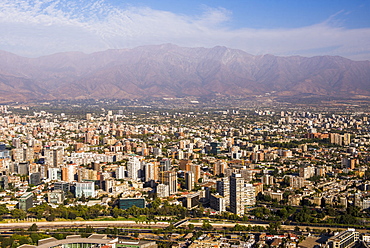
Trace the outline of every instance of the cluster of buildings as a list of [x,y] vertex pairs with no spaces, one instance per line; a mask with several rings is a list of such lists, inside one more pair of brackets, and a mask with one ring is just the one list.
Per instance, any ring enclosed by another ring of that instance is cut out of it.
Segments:
[[65,248],[69,247],[78,248],[85,248],[89,247],[102,248],[157,248],[158,246],[155,241],[149,241],[129,240],[111,239],[106,236],[108,235],[100,234],[93,234],[86,238],[81,237],[81,235],[70,235],[63,239],[59,240],[55,238],[49,238],[43,239],[38,241],[38,245],[22,245],[18,247],[23,248],[44,248],[61,247]]
[[[115,115],[112,110],[101,114],[87,114],[83,119],[72,118],[63,114],[51,114],[43,111],[28,115],[17,115],[6,109],[0,117],[0,186],[4,191],[0,201],[11,208],[17,207],[25,210],[34,205],[46,201],[52,204],[63,204],[70,191],[77,198],[92,198],[113,197],[140,199],[148,192],[153,193],[162,198],[170,197],[190,210],[202,204],[217,212],[229,211],[238,215],[244,215],[247,209],[255,205],[257,196],[261,194],[280,201],[287,195],[289,205],[298,205],[305,198],[317,205],[347,206],[352,204],[364,209],[370,208],[370,181],[366,175],[370,158],[368,147],[370,143],[369,126],[366,113],[346,113],[340,114],[291,111],[229,111],[172,113],[156,111],[139,114],[121,110]],[[45,182],[48,186],[45,192]]]

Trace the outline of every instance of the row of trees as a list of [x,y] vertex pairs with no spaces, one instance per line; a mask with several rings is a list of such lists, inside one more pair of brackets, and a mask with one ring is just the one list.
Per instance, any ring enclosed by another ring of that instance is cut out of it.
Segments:
[[363,215],[358,207],[354,206],[349,206],[343,210],[339,210],[334,208],[330,206],[320,209],[310,208],[306,206],[298,207],[289,206],[285,206],[280,208],[279,207],[276,211],[272,211],[265,207],[258,207],[252,210],[251,214],[255,216],[256,218],[271,221],[275,221],[279,220],[284,221],[291,221],[299,223],[318,223],[337,224],[358,225],[362,224],[361,222],[361,218]]
[[[5,216],[22,220],[28,217],[29,218],[43,219],[44,218],[49,221],[53,221],[57,218],[73,220],[77,218],[81,218],[85,220],[91,219],[95,219],[99,217],[130,218],[130,217],[137,218],[141,216],[145,216],[147,220],[157,221],[156,216],[169,216],[175,220],[184,218],[190,215],[187,209],[179,205],[171,205],[166,201],[162,204],[160,199],[156,198],[150,205],[149,207],[141,208],[134,206],[126,210],[121,209],[120,210],[116,204],[109,206],[96,205],[90,206],[83,205],[69,206],[60,205],[56,208],[51,207],[46,203],[32,207],[26,211],[19,209],[15,209],[11,211],[8,210],[5,205],[0,205],[0,216],[5,217]],[[198,214],[200,218],[203,216],[203,212]]]

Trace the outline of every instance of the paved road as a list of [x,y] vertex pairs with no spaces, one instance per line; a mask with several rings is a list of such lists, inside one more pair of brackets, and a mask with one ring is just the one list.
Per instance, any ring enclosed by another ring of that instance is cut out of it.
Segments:
[[[219,223],[214,223],[210,222],[211,225],[215,228],[229,227],[227,228],[233,227],[237,224],[246,226],[250,225],[251,226],[261,226],[265,227],[265,228],[269,226],[269,224],[247,223],[234,223],[229,222]],[[307,227],[308,227],[312,230],[314,229],[325,230],[329,230],[327,229],[334,230],[346,230],[349,228],[341,227],[332,227],[314,226],[303,226],[297,225],[301,229],[299,230],[305,231]],[[294,230],[296,227],[296,225],[281,225],[281,229],[288,230]],[[200,226],[204,224],[201,222],[193,223],[195,222],[187,222],[192,224],[195,226]],[[356,229],[356,231],[366,233],[369,231],[365,229]]]
[[162,227],[162,228],[167,226],[170,224],[167,222],[160,222],[148,224],[144,223],[137,223],[134,221],[57,221],[53,222],[31,222],[9,223],[0,223],[0,229],[5,230],[9,230],[19,228],[28,228],[35,223],[38,227],[43,229],[65,227],[63,228],[73,227],[71,228],[82,227],[126,227]]
[[[19,228],[28,229],[32,224],[36,223],[39,229],[45,229],[66,228],[70,227],[74,228],[91,227],[99,228],[100,227],[104,228],[111,227],[137,228],[146,228],[153,227],[162,228],[166,227],[171,223],[167,222],[161,222],[146,224],[148,223],[137,223],[134,221],[57,221],[53,222],[33,222],[11,223],[0,223],[0,230],[9,230]],[[216,228],[229,227],[233,227],[236,223],[228,222],[218,223],[214,223],[210,222],[211,225]],[[309,226],[310,229],[320,229],[342,230],[346,230],[347,228],[328,227],[316,226]],[[296,227],[296,225],[281,225],[281,229],[290,230],[294,230]],[[261,226],[268,227],[268,224],[244,223],[237,223],[242,225]],[[192,223],[195,226],[200,226],[204,223],[200,222],[186,222],[186,224]],[[306,230],[307,226],[297,226],[302,230]],[[362,232],[366,232],[366,230],[361,229],[357,229],[357,231]]]

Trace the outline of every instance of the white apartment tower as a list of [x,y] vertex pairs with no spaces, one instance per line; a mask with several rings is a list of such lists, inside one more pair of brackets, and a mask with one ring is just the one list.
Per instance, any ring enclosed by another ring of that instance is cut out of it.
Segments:
[[246,184],[244,185],[245,189],[245,205],[248,206],[252,206],[256,204],[256,198],[255,189],[253,185],[251,184]]
[[127,165],[128,177],[133,179],[134,180],[138,180],[139,178],[139,172],[141,168],[141,163],[139,159],[140,158],[136,156],[132,156],[127,163]]
[[119,179],[124,179],[125,177],[125,167],[123,166],[119,166],[116,170],[116,178]]
[[96,197],[95,186],[94,182],[79,182],[77,183],[76,184],[76,188],[75,195],[76,197],[80,197],[83,195],[86,197]]
[[195,178],[194,172],[189,171],[185,173],[185,181],[186,189],[188,190],[192,190],[194,188]]
[[245,184],[244,180],[241,175],[242,174],[233,174],[230,178],[230,211],[238,215],[244,215],[245,209],[245,198],[246,193],[244,184]]

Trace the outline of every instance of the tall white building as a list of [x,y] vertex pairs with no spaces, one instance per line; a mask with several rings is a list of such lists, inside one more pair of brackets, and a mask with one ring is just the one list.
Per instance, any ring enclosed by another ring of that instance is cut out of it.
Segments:
[[230,178],[230,208],[231,212],[232,212],[239,215],[244,215],[246,206],[251,206],[255,205],[256,201],[256,197],[255,190],[254,186],[251,184],[246,184],[244,179],[241,174],[233,174]]
[[195,176],[193,172],[189,171],[185,173],[185,181],[186,189],[188,190],[192,190],[194,187],[195,180]]
[[86,197],[96,197],[95,186],[94,182],[78,182],[77,184],[76,182],[76,186],[75,195],[76,197],[80,197],[83,195]]
[[245,184],[244,180],[241,175],[242,174],[233,174],[230,178],[230,208],[231,212],[232,212],[239,215],[244,215],[245,211],[245,189],[244,184]]
[[148,182],[152,180],[157,180],[158,176],[158,166],[156,164],[152,163],[146,163],[144,164],[145,172],[145,182]]
[[52,148],[46,149],[44,150],[45,162],[45,164],[50,166],[53,167],[60,167],[63,162],[63,158],[64,150],[62,147],[54,147],[56,148]]
[[48,168],[48,179],[52,181],[61,180],[62,180],[62,170],[59,168],[51,167],[53,168]]
[[252,206],[256,204],[256,198],[255,189],[253,185],[251,184],[246,184],[244,185],[245,189],[245,205],[248,206]]
[[169,186],[168,190],[170,195],[178,193],[177,192],[177,173],[174,171],[162,171],[164,172],[160,172],[160,180],[159,180],[161,184],[164,184]]
[[262,176],[262,183],[265,185],[273,185],[274,183],[274,177],[271,175],[265,174],[267,175]]
[[73,182],[75,179],[75,175],[77,172],[77,165],[75,164],[69,164],[62,167],[62,180],[66,182]]
[[139,178],[139,172],[141,168],[141,163],[139,159],[140,158],[136,156],[132,156],[127,163],[127,165],[128,177],[133,179],[134,180],[138,180]]
[[119,179],[124,179],[125,177],[125,167],[123,166],[119,166],[116,170],[116,178]]
[[161,198],[170,196],[169,191],[169,185],[163,184],[158,184],[156,188],[157,197],[160,197]]

